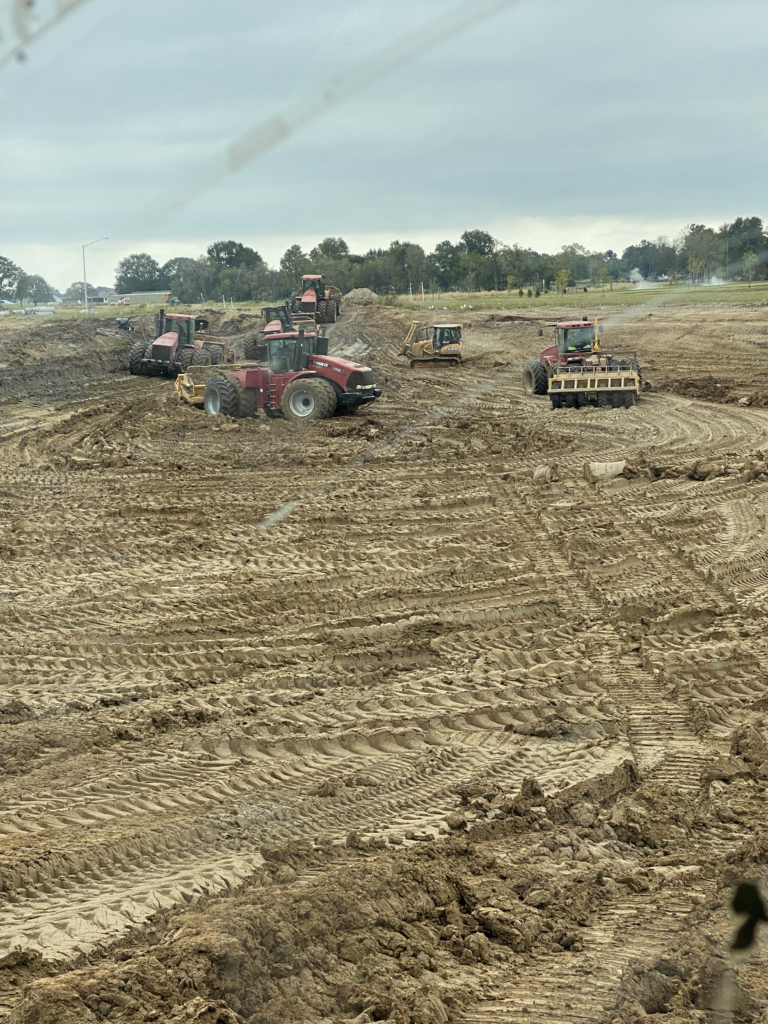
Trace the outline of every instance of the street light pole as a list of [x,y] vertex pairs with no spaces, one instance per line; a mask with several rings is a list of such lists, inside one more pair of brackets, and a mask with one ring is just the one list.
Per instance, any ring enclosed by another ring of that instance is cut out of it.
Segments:
[[88,314],[87,278],[86,267],[85,248],[104,240],[108,240],[108,236],[106,236],[86,244],[82,246],[83,276],[84,299],[85,309],[85,314]]

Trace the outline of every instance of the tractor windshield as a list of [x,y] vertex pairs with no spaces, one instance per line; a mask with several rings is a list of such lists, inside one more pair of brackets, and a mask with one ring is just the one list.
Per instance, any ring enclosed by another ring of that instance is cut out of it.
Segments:
[[277,338],[269,340],[268,349],[268,361],[269,369],[275,373],[287,373],[293,367],[295,343],[295,339]]
[[434,349],[439,351],[443,346],[447,345],[458,344],[461,339],[461,332],[459,327],[436,327],[434,334],[433,345]]
[[595,337],[595,330],[594,326],[586,326],[577,328],[558,328],[558,348],[561,353],[576,352],[591,352]]

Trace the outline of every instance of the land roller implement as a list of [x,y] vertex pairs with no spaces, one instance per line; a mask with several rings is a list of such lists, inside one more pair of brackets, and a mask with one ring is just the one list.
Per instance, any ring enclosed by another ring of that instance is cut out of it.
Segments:
[[527,395],[549,395],[552,408],[593,406],[602,407],[631,407],[639,399],[643,386],[641,370],[635,352],[603,352],[599,338],[604,328],[596,321],[585,317],[581,320],[555,323],[550,325],[555,331],[555,342],[541,352],[538,359],[529,361],[524,365],[522,375],[523,387]]
[[232,366],[228,371],[201,381],[193,370],[178,376],[176,383],[177,393],[190,404],[201,406],[208,415],[225,415],[237,418],[255,416],[261,410],[270,418],[281,416],[289,420],[304,422],[325,419],[342,412],[351,412],[376,400],[382,391],[375,386],[373,369],[344,358],[328,355],[328,339],[299,327],[299,331],[274,333],[267,336],[265,365],[246,363]]
[[401,355],[408,357],[412,369],[429,367],[441,364],[458,367],[462,361],[461,325],[451,324],[433,325],[421,327],[418,322],[414,320],[405,338]]

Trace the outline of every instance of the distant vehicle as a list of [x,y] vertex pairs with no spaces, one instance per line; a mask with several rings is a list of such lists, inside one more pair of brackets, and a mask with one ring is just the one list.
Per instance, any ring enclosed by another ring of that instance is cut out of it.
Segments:
[[130,305],[130,301],[127,297],[123,299],[111,302],[110,305],[114,306],[125,305],[127,306]]

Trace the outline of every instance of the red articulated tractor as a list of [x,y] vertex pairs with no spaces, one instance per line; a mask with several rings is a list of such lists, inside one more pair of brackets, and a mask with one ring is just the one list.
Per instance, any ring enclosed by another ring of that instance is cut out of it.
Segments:
[[207,319],[181,314],[166,314],[162,308],[155,317],[153,341],[148,344],[143,340],[135,342],[129,353],[129,370],[132,375],[175,375],[186,372],[192,366],[204,366],[231,362],[235,356],[229,351],[227,338],[204,335],[209,323]]
[[633,405],[642,391],[642,376],[635,352],[602,352],[598,336],[604,329],[596,321],[585,318],[580,320],[554,323],[555,343],[541,351],[538,359],[529,361],[523,365],[522,380],[524,391],[529,395],[550,395],[553,408],[590,405]]
[[294,295],[291,300],[291,309],[293,313],[303,313],[312,315],[318,324],[327,323],[335,323],[341,313],[341,293],[339,289],[333,286],[326,286],[324,275],[303,275],[299,293]]
[[180,378],[178,388],[187,401],[201,400],[207,415],[223,414],[234,417],[254,416],[261,408],[269,418],[283,415],[286,419],[305,422],[328,418],[342,411],[352,411],[377,399],[382,390],[375,387],[373,369],[344,358],[328,355],[328,340],[312,332],[307,333],[302,328],[293,332],[271,333],[266,337],[267,365],[241,365],[233,367],[231,371],[208,380],[202,388]]

